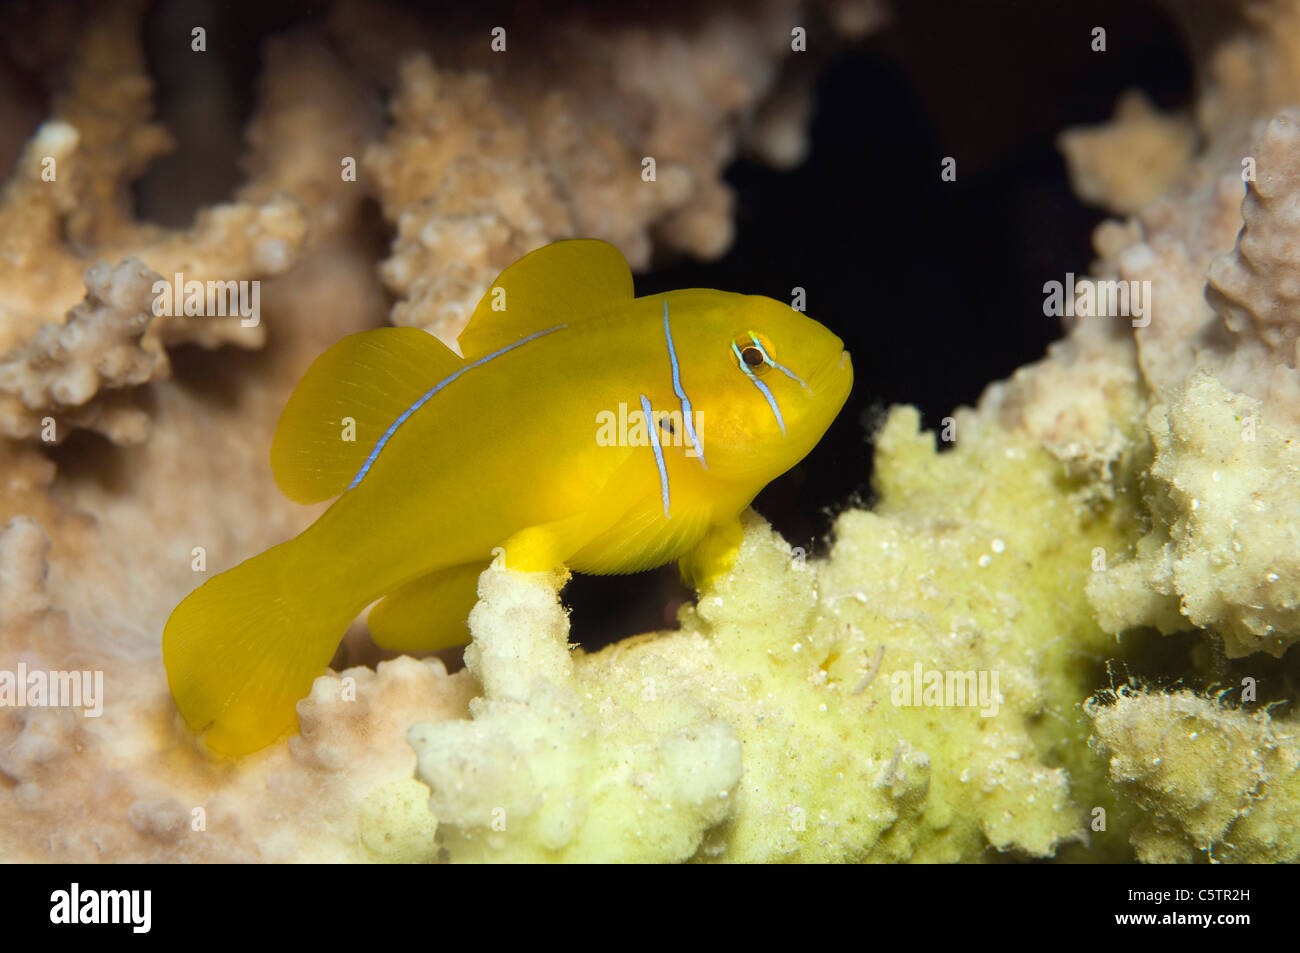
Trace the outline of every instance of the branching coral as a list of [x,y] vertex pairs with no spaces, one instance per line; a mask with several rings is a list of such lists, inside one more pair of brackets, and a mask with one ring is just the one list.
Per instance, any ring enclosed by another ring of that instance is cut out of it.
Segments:
[[760,105],[774,85],[780,60],[790,54],[791,9],[777,2],[753,7],[702,11],[692,29],[683,33],[576,20],[556,32],[546,56],[521,55],[509,44],[522,41],[507,33],[503,51],[481,55],[487,42],[477,37],[466,54],[477,68],[458,72],[417,54],[402,61],[389,133],[365,155],[386,215],[397,226],[392,255],[381,267],[385,282],[402,300],[394,310],[394,323],[420,325],[452,342],[488,284],[506,265],[550,240],[578,236],[602,238],[618,245],[636,270],[649,265],[652,239],[708,258],[721,254],[731,243],[731,195],[719,174],[739,147],[738,120],[753,124],[756,139],[778,155],[797,155],[804,145],[798,102],[807,89],[801,83],[785,90],[787,102],[757,120]]
[[[437,851],[426,795],[414,796],[415,755],[403,740],[404,727],[413,721],[461,717],[475,686],[465,673],[449,676],[440,662],[405,658],[318,678],[311,695],[299,704],[301,733],[286,744],[234,766],[202,757],[176,720],[166,689],[151,666],[125,663],[122,645],[87,640],[85,621],[51,600],[50,587],[58,579],[47,563],[50,540],[35,520],[18,516],[0,531],[0,626],[5,636],[0,656],[1,670],[106,669],[102,715],[93,718],[69,709],[0,707],[0,775],[8,805],[0,832],[0,856],[6,858],[159,861],[181,858],[221,862],[432,860]],[[418,844],[393,834],[398,830],[423,832]]]
[[1185,170],[1195,147],[1195,131],[1186,117],[1161,115],[1141,92],[1135,90],[1127,93],[1118,101],[1114,120],[1099,127],[1071,129],[1061,135],[1058,144],[1069,165],[1074,189],[1082,200],[1104,205],[1122,215],[1135,213],[1168,190]]
[[[1300,432],[1294,298],[1300,294],[1294,268],[1297,114],[1290,106],[1300,93],[1294,37],[1300,4],[1280,0],[1187,17],[1202,72],[1202,92],[1194,113],[1203,146],[1164,196],[1135,208],[1136,171],[1123,155],[1074,152],[1075,171],[1103,184],[1101,200],[1137,214],[1125,223],[1107,223],[1096,231],[1099,276],[1151,282],[1152,321],[1133,332],[1141,372],[1153,405],[1146,420],[1152,462],[1135,457],[1146,529],[1129,554],[1094,576],[1087,587],[1102,626],[1118,634],[1148,625],[1165,634],[1198,627],[1232,658],[1261,652],[1280,657],[1300,636],[1300,581],[1296,447]],[[1110,757],[1113,781],[1146,815],[1132,831],[1139,858],[1150,861],[1190,860],[1201,850],[1219,860],[1295,860],[1295,846],[1275,821],[1295,797],[1293,740],[1289,726],[1186,693],[1124,692],[1110,705],[1092,705],[1098,749]],[[1085,160],[1107,167],[1084,171]]]
[[[1168,195],[1144,205],[1126,224],[1108,223],[1097,232],[1100,275],[1151,283],[1151,324],[1133,329],[1140,369],[1156,405],[1147,422],[1154,459],[1144,486],[1153,527],[1137,545],[1133,560],[1110,568],[1089,586],[1103,625],[1114,632],[1147,624],[1167,633],[1197,627],[1216,634],[1231,657],[1262,651],[1278,656],[1300,636],[1296,520],[1296,439],[1300,437],[1300,380],[1296,368],[1297,321],[1290,303],[1300,291],[1291,252],[1296,232],[1291,209],[1300,193],[1295,153],[1298,115],[1287,108],[1256,128],[1249,146],[1239,119],[1204,108],[1197,115],[1204,132],[1218,136],[1186,170]],[[1256,109],[1275,109],[1287,67],[1270,60],[1248,74],[1227,68],[1245,43],[1270,48],[1277,40],[1265,16],[1218,47],[1212,69],[1217,97],[1259,98]],[[1119,208],[1135,174],[1114,152],[1094,155],[1111,176],[1106,201]],[[1289,23],[1296,6],[1277,2],[1258,9]]]
[[[1269,121],[1247,158],[1244,173],[1250,176],[1242,207],[1243,227],[1234,252],[1213,262],[1209,272],[1208,298],[1223,320],[1225,330],[1238,338],[1237,350],[1247,346],[1263,350],[1258,363],[1269,362],[1295,370],[1298,362],[1297,345],[1300,341],[1300,325],[1293,316],[1300,301],[1300,267],[1295,251],[1300,235],[1300,223],[1295,219],[1294,204],[1300,194],[1300,110],[1288,108]],[[1290,397],[1300,396],[1300,383],[1291,383]]]
[[15,349],[0,362],[0,423],[7,427],[6,437],[29,438],[42,434],[50,443],[59,440],[74,426],[92,426],[119,444],[140,443],[148,434],[148,419],[144,412],[128,406],[114,406],[103,401],[87,406],[103,389],[133,386],[166,374],[169,366],[165,353],[157,343],[142,340],[152,319],[153,283],[160,278],[136,260],[129,259],[113,270],[102,264],[86,272],[87,300],[72,310],[65,324],[45,324],[27,345]]
[[[21,155],[16,172],[0,197],[0,218],[7,224],[0,236],[0,353],[12,354],[26,342],[38,350],[46,345],[32,340],[42,327],[60,323],[82,294],[81,274],[99,262],[117,263],[132,256],[169,280],[178,272],[187,280],[247,281],[285,272],[293,263],[306,237],[306,220],[299,202],[283,194],[204,209],[189,230],[177,234],[133,219],[130,186],[151,160],[171,147],[169,133],[150,121],[152,84],[144,72],[133,4],[124,4],[89,22],[78,45],[70,81],[54,104],[54,117],[43,124]],[[244,326],[239,317],[162,318],[150,324],[144,349],[164,368],[160,345],[192,340],[211,347],[229,341],[257,347],[265,339],[264,325]],[[1,423],[10,436],[32,432],[26,410],[11,404]],[[144,427],[136,419],[109,424],[122,440],[142,440]],[[88,355],[65,372],[88,379],[98,372],[95,355]]]
[[[4,441],[0,454],[0,630],[0,669],[95,670],[105,673],[105,712],[98,719],[70,710],[0,708],[0,852],[6,859],[68,861],[431,860],[439,853],[438,826],[406,738],[408,726],[463,718],[478,686],[467,671],[448,676],[438,662],[397,659],[376,664],[361,627],[340,662],[368,662],[322,678],[299,708],[301,733],[238,766],[206,760],[176,717],[159,660],[158,633],[175,602],[208,574],[301,530],[317,511],[282,500],[266,466],[271,429],[291,387],[316,356],[343,334],[383,323],[390,306],[375,273],[379,245],[362,203],[377,190],[363,157],[382,120],[379,69],[412,38],[404,29],[348,32],[340,23],[376,14],[376,6],[340,4],[335,22],[271,42],[243,163],[250,176],[229,203],[200,210],[193,227],[178,233],[135,220],[129,186],[171,137],[150,119],[151,83],[143,70],[137,12],[129,3],[80,24],[68,82],[50,118],[26,147],[0,202],[0,345],[12,386],[35,396],[27,406],[14,395],[4,419],[9,431],[31,434],[32,417],[53,409],[59,423],[105,428],[123,444],[83,443],[48,457],[40,441]],[[263,321],[252,329],[222,318],[152,316],[143,275],[135,267],[201,281],[262,279]],[[732,101],[699,129],[713,141],[698,153],[701,191],[724,189],[716,177],[735,141],[732,120],[747,102]],[[635,197],[642,184],[638,154],[625,192],[591,194],[580,205],[587,213],[647,224]],[[254,355],[227,348],[206,355],[161,349],[180,342],[259,346],[270,327],[274,346]],[[152,420],[147,430],[137,415],[109,425],[116,394]],[[434,53],[450,84],[464,79],[451,54]],[[749,62],[750,33],[733,38],[735,62]],[[100,385],[75,421],[59,402],[89,396]],[[686,57],[705,70],[711,47],[697,44]],[[755,55],[768,71],[779,53],[767,42]],[[561,96],[551,118],[586,108]],[[663,756],[677,765],[695,749],[686,743]],[[357,182],[340,175],[349,156],[360,161]],[[652,30],[642,41],[658,51],[673,47]],[[41,365],[58,347],[70,348],[62,364]],[[488,125],[468,114],[466,135]],[[42,178],[46,157],[54,159],[55,178]]]

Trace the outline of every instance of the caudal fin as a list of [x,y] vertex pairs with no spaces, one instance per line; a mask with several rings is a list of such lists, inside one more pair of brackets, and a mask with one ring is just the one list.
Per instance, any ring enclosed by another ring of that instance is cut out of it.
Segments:
[[264,748],[295,725],[295,703],[308,694],[314,679],[324,672],[348,624],[336,605],[310,597],[290,575],[286,557],[292,541],[266,551],[207,581],[176,606],[165,627],[162,640],[163,659],[174,701],[190,728],[203,733],[206,745],[214,752],[237,757]]

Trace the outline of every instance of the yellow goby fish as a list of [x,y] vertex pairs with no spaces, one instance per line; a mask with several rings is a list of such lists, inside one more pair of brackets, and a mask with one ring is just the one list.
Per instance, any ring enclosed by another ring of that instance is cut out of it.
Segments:
[[464,644],[478,577],[498,550],[509,568],[536,572],[560,566],[595,574],[632,573],[679,560],[684,577],[698,585],[731,566],[740,540],[740,516],[763,486],[801,460],[819,440],[850,394],[853,369],[840,339],[816,321],[773,299],[697,288],[634,298],[631,271],[615,247],[595,240],[570,240],[543,247],[510,266],[482,299],[458,342],[463,358],[421,329],[388,327],[350,335],[319,356],[294,390],[277,425],[270,454],[275,481],[290,499],[304,503],[339,497],[307,531],[206,581],[176,607],[163,630],[163,657],[173,697],[188,725],[217,753],[240,756],[269,744],[295,724],[295,706],[328,664],[349,623],[372,602],[369,627],[377,644],[403,652]]

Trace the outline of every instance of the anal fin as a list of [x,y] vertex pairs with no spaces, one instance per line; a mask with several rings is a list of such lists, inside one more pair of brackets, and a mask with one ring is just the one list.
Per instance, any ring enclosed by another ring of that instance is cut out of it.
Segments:
[[372,639],[382,648],[401,652],[430,651],[468,643],[470,635],[466,620],[477,600],[478,578],[487,565],[475,563],[452,567],[420,577],[396,589],[371,610],[368,621]]

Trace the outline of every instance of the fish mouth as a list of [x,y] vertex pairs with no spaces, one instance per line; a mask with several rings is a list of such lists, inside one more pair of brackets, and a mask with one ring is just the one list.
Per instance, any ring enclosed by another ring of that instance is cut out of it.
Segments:
[[832,382],[846,370],[849,370],[849,380],[851,380],[851,361],[850,354],[846,349],[842,349],[839,354],[833,357],[813,374],[809,387],[810,392],[815,395],[824,389],[826,385]]

